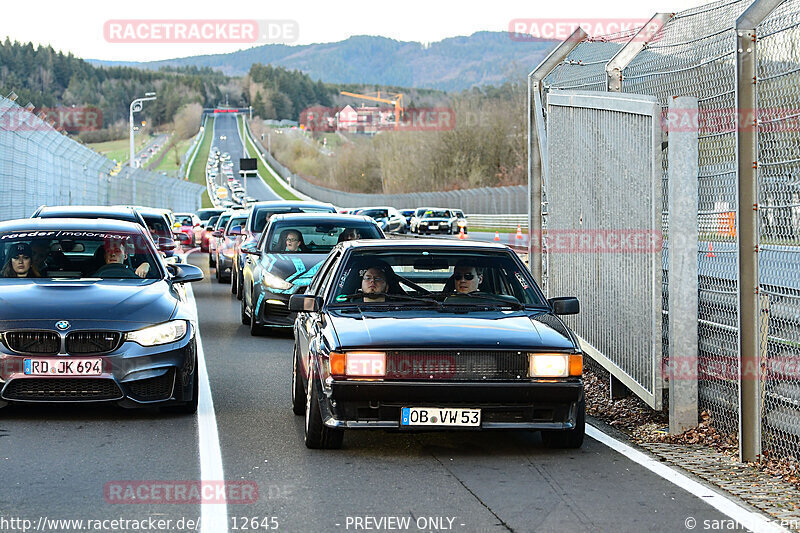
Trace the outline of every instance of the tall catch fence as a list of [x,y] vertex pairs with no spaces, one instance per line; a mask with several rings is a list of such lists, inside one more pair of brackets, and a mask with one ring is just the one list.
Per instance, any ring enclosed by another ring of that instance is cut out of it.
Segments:
[[[592,39],[577,31],[578,40],[565,42],[530,75],[531,173],[532,231],[542,230],[542,250],[537,259],[545,287],[557,275],[547,243],[550,219],[570,205],[558,200],[548,177],[559,162],[545,148],[554,109],[549,98],[578,91],[652,96],[660,103],[662,118],[661,174],[662,228],[661,352],[665,369],[669,352],[670,163],[680,156],[671,153],[670,133],[689,126],[696,131],[697,257],[697,381],[698,409],[711,412],[713,424],[723,432],[739,434],[742,457],[750,459],[764,451],[779,456],[800,456],[800,44],[800,0],[741,0],[715,2],[675,14],[656,14],[649,25],[630,33]],[[626,129],[589,157],[608,162],[626,157]],[[669,112],[675,97],[696,97],[697,112]],[[617,323],[612,332],[591,326],[577,334],[590,338],[624,332],[629,324]],[[617,182],[614,186],[636,189],[643,177],[631,177],[629,182]],[[573,126],[584,133],[596,125],[584,120]],[[581,176],[575,176],[574,191],[582,191]],[[611,298],[604,302],[609,309],[620,304]]]
[[115,165],[112,161],[64,135],[34,114],[9,99],[0,97],[0,220],[27,218],[41,205],[103,205],[130,204],[169,208],[178,211],[193,211],[199,208],[203,187],[178,179],[168,178],[156,173],[124,166],[116,175],[111,175]]

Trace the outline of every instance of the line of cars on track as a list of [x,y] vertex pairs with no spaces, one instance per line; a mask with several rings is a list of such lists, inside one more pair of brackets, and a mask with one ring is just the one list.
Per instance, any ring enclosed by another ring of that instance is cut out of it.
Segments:
[[[575,298],[546,299],[524,264],[512,250],[500,244],[418,239],[386,239],[386,226],[371,213],[337,214],[333,205],[310,202],[271,201],[254,203],[247,212],[231,213],[225,227],[216,228],[209,248],[218,250],[226,238],[233,246],[230,276],[232,293],[240,299],[241,321],[253,336],[291,328],[295,342],[292,357],[291,398],[293,413],[304,416],[305,444],[311,448],[339,448],[345,430],[377,428],[404,431],[424,430],[539,429],[546,444],[555,447],[580,447],[584,438],[585,406],[582,378],[582,353],[577,339],[558,316],[578,313],[579,305]],[[208,260],[221,265],[219,252]],[[228,275],[217,275],[221,283]]]
[[[579,312],[576,298],[546,298],[515,252],[500,244],[421,239],[388,239],[380,224],[371,216],[339,214],[330,203],[275,201],[254,203],[249,209],[192,214],[207,223],[209,260],[219,282],[231,281],[232,292],[241,298],[241,318],[252,336],[282,328],[293,331],[292,372],[287,378],[293,412],[304,417],[304,441],[309,448],[339,448],[346,429],[383,429],[400,431],[525,429],[541,431],[544,443],[554,447],[580,447],[586,418],[579,341],[559,317]],[[156,406],[184,413],[196,412],[199,393],[195,322],[182,285],[204,278],[200,267],[167,261],[165,248],[176,235],[191,245],[188,233],[161,235],[147,223],[160,217],[170,225],[168,211],[126,206],[98,207],[41,207],[32,218],[0,223],[0,255],[4,273],[0,281],[0,402],[116,402],[125,407]]]
[[366,215],[376,220],[384,232],[396,234],[414,233],[423,235],[434,234],[451,234],[468,233],[468,226],[467,219],[463,211],[459,209],[454,209],[430,207],[421,207],[414,209],[408,209],[398,210],[389,206],[377,206],[373,207],[345,208],[340,210],[341,213]]

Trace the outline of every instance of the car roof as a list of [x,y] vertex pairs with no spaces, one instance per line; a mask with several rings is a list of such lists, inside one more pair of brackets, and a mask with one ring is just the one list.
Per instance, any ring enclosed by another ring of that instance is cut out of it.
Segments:
[[80,230],[105,231],[119,231],[144,233],[144,228],[138,223],[113,219],[99,218],[95,219],[79,218],[71,218],[67,217],[59,218],[38,218],[18,219],[0,222],[0,232],[19,231],[33,232],[38,231],[57,231],[61,230],[68,231]]
[[38,218],[51,218],[55,217],[62,218],[104,218],[137,221],[135,212],[132,207],[124,206],[96,206],[92,205],[88,206],[81,205],[79,206],[43,206],[34,214]]
[[445,239],[407,239],[367,240],[357,240],[347,241],[338,244],[346,249],[361,249],[382,248],[391,250],[408,249],[424,249],[428,250],[432,249],[455,250],[486,250],[505,251],[514,252],[509,248],[501,243],[478,241],[464,241]]
[[333,213],[284,213],[273,215],[270,219],[270,223],[285,220],[301,222],[305,221],[339,223],[344,222],[360,222],[375,225],[374,220],[367,216]]
[[272,200],[274,201],[263,201],[252,203],[249,207],[254,211],[259,208],[268,207],[317,207],[334,208],[333,204],[321,202],[307,201]]

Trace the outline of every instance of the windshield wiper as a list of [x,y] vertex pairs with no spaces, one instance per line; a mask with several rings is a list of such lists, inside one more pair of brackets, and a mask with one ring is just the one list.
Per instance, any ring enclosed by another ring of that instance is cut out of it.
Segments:
[[[400,294],[378,292],[376,293],[370,293],[370,297],[375,296],[382,296],[386,298],[386,300],[392,300],[411,301],[434,305],[435,307],[440,308],[442,304],[434,299],[430,298],[423,298]],[[354,294],[336,296],[336,300],[342,299],[348,301],[364,297],[366,293],[356,293]],[[363,304],[384,303],[391,303],[387,301],[382,302],[358,302]],[[356,302],[349,302],[354,304]]]
[[[520,310],[525,309],[525,306],[514,297],[509,295],[502,296],[498,295],[475,292],[470,293],[456,293],[448,294],[448,298],[444,300],[443,304],[448,305],[457,305],[464,302],[459,302],[458,299],[462,297],[487,301],[491,302],[499,306],[511,307],[516,310]],[[507,300],[504,298],[513,298],[513,301]],[[452,296],[452,299],[449,303],[448,301]]]

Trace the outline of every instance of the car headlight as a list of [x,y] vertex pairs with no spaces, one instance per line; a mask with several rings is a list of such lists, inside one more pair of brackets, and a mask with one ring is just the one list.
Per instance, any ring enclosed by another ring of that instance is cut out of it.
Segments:
[[261,275],[261,282],[268,287],[283,290],[287,290],[292,288],[292,284],[277,276],[273,274],[266,271],[263,271]]
[[348,377],[375,378],[386,376],[386,352],[350,352],[344,353],[336,352],[332,352],[329,357],[330,371],[333,376]]
[[127,333],[124,340],[135,342],[143,346],[153,346],[165,344],[177,341],[183,338],[188,330],[188,324],[186,320],[175,320]]
[[582,354],[577,354],[528,353],[529,363],[529,377],[557,377],[582,376]]

